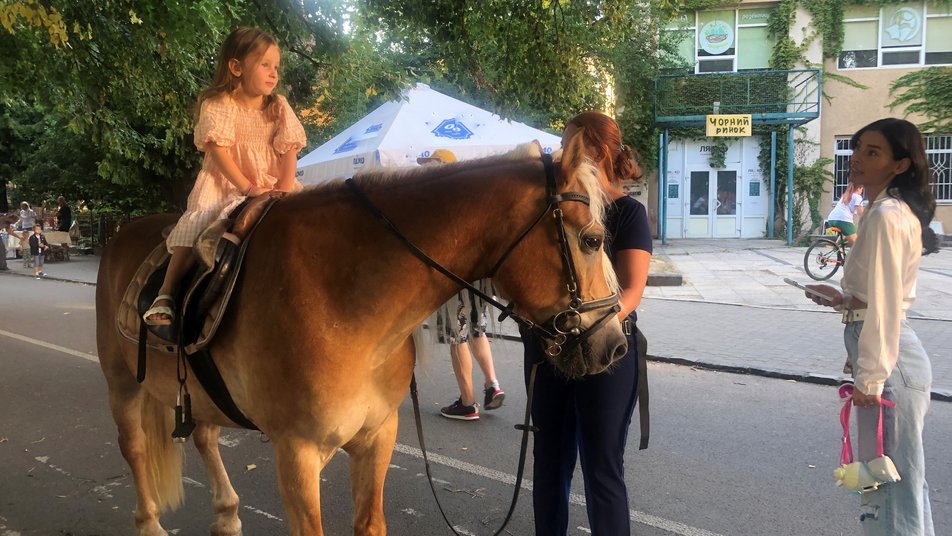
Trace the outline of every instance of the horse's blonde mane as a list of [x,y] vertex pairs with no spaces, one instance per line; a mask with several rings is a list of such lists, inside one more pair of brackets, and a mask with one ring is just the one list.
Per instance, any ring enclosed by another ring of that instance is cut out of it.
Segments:
[[[606,190],[602,186],[602,181],[597,168],[588,156],[584,156],[584,160],[577,168],[576,178],[591,201],[589,205],[592,220],[590,224],[580,230],[580,234],[593,227],[603,225],[607,204],[611,201]],[[617,292],[620,288],[616,273],[603,247],[603,270],[606,282],[612,292]],[[553,154],[553,159],[560,162],[564,152],[560,149]]]

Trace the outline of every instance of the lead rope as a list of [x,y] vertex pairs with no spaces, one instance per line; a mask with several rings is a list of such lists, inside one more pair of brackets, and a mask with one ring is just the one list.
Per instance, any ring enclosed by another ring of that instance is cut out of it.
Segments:
[[[530,432],[535,432],[539,429],[531,425],[531,411],[535,379],[539,363],[537,362],[532,365],[527,391],[527,402],[523,424],[514,425],[515,429],[522,430],[521,444],[514,491],[508,512],[499,529],[494,532],[493,536],[500,535],[510,521],[515,509],[523,480],[528,442]],[[448,518],[439,499],[431,473],[430,466],[425,444],[418,398],[415,374],[411,376],[410,392],[414,413],[418,438],[425,466],[425,470],[430,488],[439,510],[446,524],[455,535],[462,536],[455,528]]]

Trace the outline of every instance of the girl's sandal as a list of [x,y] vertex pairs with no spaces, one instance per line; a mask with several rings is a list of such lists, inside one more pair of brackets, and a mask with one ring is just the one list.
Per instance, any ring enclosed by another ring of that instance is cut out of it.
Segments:
[[[174,297],[167,294],[163,294],[156,297],[151,306],[143,315],[143,321],[148,325],[155,326],[170,325],[174,319]],[[169,318],[149,318],[157,315],[165,315]],[[167,305],[156,305],[160,301],[168,303],[171,307]]]

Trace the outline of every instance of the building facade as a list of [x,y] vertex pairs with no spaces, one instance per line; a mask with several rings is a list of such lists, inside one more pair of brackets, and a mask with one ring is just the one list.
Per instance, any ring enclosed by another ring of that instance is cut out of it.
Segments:
[[[903,108],[890,109],[892,83],[906,73],[933,66],[952,66],[952,4],[943,1],[921,0],[880,7],[845,6],[843,51],[835,58],[824,61],[820,34],[807,10],[799,7],[789,37],[801,47],[802,68],[823,66],[824,72],[851,78],[856,86],[826,77],[822,81],[822,103],[817,95],[819,118],[799,122],[795,139],[812,142],[797,145],[797,164],[810,163],[821,157],[829,158],[834,179],[820,198],[820,211],[825,216],[845,188],[849,173],[849,138],[854,131],[879,118],[905,115]],[[671,139],[663,156],[667,179],[655,181],[646,196],[659,228],[669,238],[753,238],[767,236],[771,189],[764,174],[764,130],[755,123],[751,137],[730,139],[717,167],[710,164],[715,145],[712,138],[686,137]],[[685,76],[700,79],[714,73],[736,73],[741,84],[771,76],[767,67],[776,42],[767,33],[767,21],[778,6],[776,1],[744,1],[719,8],[681,14],[665,30],[678,40],[678,55],[687,67]],[[926,142],[934,176],[934,189],[938,205],[934,229],[952,235],[952,133],[927,133]],[[778,110],[789,112],[798,105],[795,94],[806,86],[788,74],[787,90],[791,100]],[[699,101],[700,108],[689,113],[718,114],[726,103]],[[749,113],[772,111],[748,99]],[[760,113],[761,117],[777,116],[785,114]],[[908,116],[916,124],[925,118]],[[739,113],[739,105],[727,113]],[[664,186],[664,196],[657,195]]]

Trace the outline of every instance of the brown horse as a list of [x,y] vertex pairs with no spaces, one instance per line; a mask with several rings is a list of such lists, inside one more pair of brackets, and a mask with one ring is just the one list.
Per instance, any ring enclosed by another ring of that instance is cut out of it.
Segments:
[[[282,499],[292,535],[322,535],[319,473],[340,447],[350,454],[355,535],[382,535],[387,532],[383,512],[383,484],[397,434],[397,408],[407,392],[415,361],[414,332],[427,316],[456,292],[459,286],[418,259],[361,205],[353,191],[338,182],[291,195],[275,205],[252,237],[233,301],[210,350],[238,407],[273,441]],[[577,283],[576,297],[591,302],[615,294],[608,262],[600,246],[605,233],[600,220],[603,196],[596,170],[585,159],[580,135],[575,137],[554,169],[558,193],[579,192],[591,197],[591,207],[575,198],[550,205],[540,158],[506,156],[400,172],[366,174],[355,179],[367,196],[417,246],[467,282],[484,278],[504,256],[493,277],[497,290],[515,304],[516,314],[539,324],[577,307],[580,314],[569,315],[569,325],[581,320],[582,341],[557,364],[570,375],[599,372],[624,353],[625,338],[611,310],[588,311],[575,300],[570,306],[565,266],[572,265]],[[175,219],[171,216],[152,216],[127,224],[103,252],[96,296],[98,349],[122,454],[131,468],[138,498],[134,517],[139,536],[167,535],[159,520],[161,511],[182,503],[181,448],[169,440],[178,384],[174,357],[150,355],[147,376],[143,384],[136,383],[136,347],[118,335],[116,309],[139,264],[161,240],[160,230]],[[191,384],[193,416],[198,425],[193,437],[210,477],[215,515],[212,535],[239,535],[238,498],[225,471],[218,449],[219,426],[235,426],[196,384]],[[554,207],[560,208],[570,260],[563,259]]]

